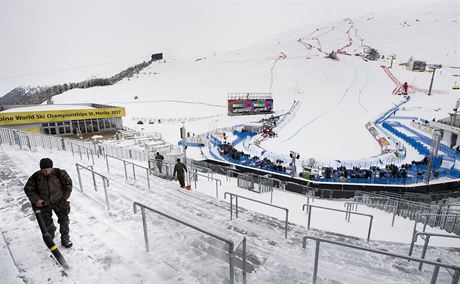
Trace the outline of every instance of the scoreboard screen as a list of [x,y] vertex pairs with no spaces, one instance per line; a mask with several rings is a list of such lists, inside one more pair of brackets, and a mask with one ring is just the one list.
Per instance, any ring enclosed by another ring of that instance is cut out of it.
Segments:
[[253,99],[238,98],[234,99],[228,99],[228,115],[245,115],[265,113],[271,113],[273,110],[273,99],[269,98],[265,99]]

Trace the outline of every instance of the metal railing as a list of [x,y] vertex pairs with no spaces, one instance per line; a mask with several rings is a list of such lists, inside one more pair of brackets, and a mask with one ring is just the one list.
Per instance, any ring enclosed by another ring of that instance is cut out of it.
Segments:
[[244,237],[236,244],[231,240],[218,235],[196,226],[178,218],[174,217],[170,215],[134,201],[133,206],[134,215],[137,213],[137,207],[139,206],[141,209],[143,228],[144,237],[145,241],[146,251],[149,252],[149,243],[145,210],[146,209],[153,212],[172,220],[194,229],[207,235],[215,238],[228,244],[229,262],[229,273],[230,283],[233,284],[234,283],[235,271],[234,267],[235,265],[235,253],[238,248],[242,243],[242,263],[243,279],[243,283],[246,283],[246,237]]
[[[74,157],[76,152],[79,154],[80,160],[83,160],[83,153],[85,153],[88,161],[90,160],[90,156],[91,158],[92,163],[94,166],[94,153],[93,149],[89,149],[86,145],[82,145],[79,143],[75,143],[71,141],[67,140],[65,142],[66,148],[63,149],[66,150],[70,145],[70,149]],[[76,149],[78,149],[78,152],[77,151]],[[82,150],[83,148],[83,152]]]
[[110,155],[105,155],[105,156],[107,171],[110,172],[110,170],[108,158],[110,158],[118,160],[123,162],[124,167],[125,179],[128,180],[127,165],[132,165],[133,178],[136,180],[136,172],[135,168],[137,167],[142,169],[145,170],[146,174],[146,177],[148,185],[148,189],[151,190],[150,183],[150,179],[149,174],[150,176],[150,172],[149,168],[135,164],[135,163],[128,161],[125,160],[120,158],[114,157]]
[[[273,204],[273,193],[276,183],[278,184],[278,188],[282,188],[283,182],[280,180],[275,178],[262,176],[254,174],[247,174],[232,170],[227,170],[226,177],[227,182],[235,174],[237,181],[237,186],[241,188],[247,189],[259,193],[263,193],[270,192],[270,203]],[[255,191],[255,183],[259,184],[258,185],[258,189]]]
[[[438,227],[448,232],[452,232],[458,234],[457,230],[456,232],[456,229],[460,228],[460,224],[458,224],[459,226],[457,227],[457,223],[460,223],[460,217],[460,213],[458,214],[419,214],[418,216],[415,220],[414,230],[421,217],[425,217],[423,232],[425,232],[426,226],[429,225],[433,227]],[[433,219],[431,223],[430,224],[431,219]],[[451,225],[450,227],[448,226]]]
[[[387,212],[391,208],[393,214],[392,221],[392,225],[390,226],[394,226],[395,216],[396,216],[395,212],[397,207],[392,205],[382,204],[375,204],[371,206],[368,207],[373,208],[375,208],[382,209]],[[356,213],[359,205],[369,206],[367,204],[358,202],[345,202],[344,205],[345,206],[347,211],[355,210]]]
[[435,262],[435,261],[426,260],[404,255],[389,252],[355,245],[350,244],[317,237],[307,236],[303,238],[302,244],[302,248],[306,249],[307,239],[314,240],[316,243],[313,276],[312,283],[316,284],[317,282],[319,259],[320,243],[323,242],[351,248],[355,249],[383,255],[389,256],[397,258],[429,264],[435,266],[430,283],[434,284],[436,283],[440,267],[443,267],[447,269],[452,269],[455,271],[452,277],[452,284],[457,284],[459,280],[460,272],[460,267],[452,264],[446,264],[439,261]]
[[313,208],[323,209],[326,210],[340,212],[346,213],[346,221],[348,216],[348,221],[350,220],[350,216],[351,214],[369,217],[370,219],[369,227],[367,237],[367,243],[368,241],[369,243],[372,226],[373,220],[373,215],[360,213],[349,211],[331,208],[319,206],[312,205],[308,204],[304,204],[302,207],[302,211],[305,211],[305,207],[307,215],[308,213],[307,229],[310,230],[311,216],[312,207]]
[[289,209],[287,208],[282,207],[274,205],[264,202],[246,197],[228,192],[224,192],[224,199],[226,199],[226,195],[230,195],[230,220],[232,220],[233,216],[233,199],[235,196],[235,205],[236,209],[235,214],[236,218],[238,218],[238,198],[240,198],[254,202],[276,208],[284,210],[286,214],[285,221],[285,238],[287,238],[288,225],[288,221]]
[[[208,178],[208,182],[209,180],[213,180],[215,181],[216,191],[216,198],[220,197],[219,196],[219,190],[218,185],[220,185],[221,187],[222,183],[221,180],[220,180],[216,178],[197,173],[197,169],[194,169],[194,172],[191,171],[189,174],[190,179],[194,178],[193,179],[195,184],[195,188],[197,188],[197,184],[198,176],[202,176],[203,177]],[[192,176],[193,174],[193,178]]]
[[97,175],[101,177],[103,182],[103,186],[104,190],[106,205],[107,210],[110,210],[107,188],[108,187],[110,186],[109,179],[105,176],[99,173],[95,172],[93,168],[89,168],[82,165],[78,163],[76,163],[76,169],[78,177],[80,187],[80,191],[83,192],[83,188],[80,171],[80,168],[84,169],[88,171],[92,174],[94,190],[97,192],[97,188],[96,184],[95,175]]
[[[425,236],[425,241],[423,247],[421,258],[422,259],[424,259],[426,255],[427,248],[431,237],[442,237],[447,238],[460,239],[460,236],[444,234],[432,233],[426,232],[422,232],[414,231],[413,234],[409,251],[409,256],[411,256],[414,248],[415,242],[417,242],[418,236]],[[421,264],[420,262],[418,270],[422,270],[422,262]]]

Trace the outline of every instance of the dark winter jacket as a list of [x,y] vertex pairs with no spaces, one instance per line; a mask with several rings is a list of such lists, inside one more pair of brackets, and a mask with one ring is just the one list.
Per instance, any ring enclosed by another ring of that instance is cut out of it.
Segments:
[[162,163],[164,159],[164,157],[160,154],[155,156],[155,160],[157,164],[162,164]]
[[175,176],[177,171],[177,177],[183,177],[185,176],[185,172],[187,172],[187,168],[186,167],[182,162],[177,162],[174,168],[174,171],[173,176]]
[[40,199],[44,200],[50,205],[59,203],[63,200],[66,200],[70,197],[72,189],[72,181],[70,177],[66,171],[61,169],[53,169],[52,174],[48,176],[44,175],[40,170],[33,174],[28,180],[24,188],[25,193],[31,202],[34,203]]

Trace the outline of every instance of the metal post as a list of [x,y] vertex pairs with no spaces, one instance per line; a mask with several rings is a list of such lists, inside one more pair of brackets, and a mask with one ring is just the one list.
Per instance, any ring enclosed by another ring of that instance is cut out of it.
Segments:
[[392,221],[392,228],[394,225],[395,217],[399,208],[399,201],[397,201],[397,204],[394,208],[393,216]]
[[148,189],[151,190],[150,183],[149,173],[149,169],[146,169],[146,174],[148,185]]
[[127,170],[126,163],[127,162],[123,161],[124,165],[124,169],[125,175],[126,180],[128,180]]
[[230,195],[230,220],[232,220],[233,212],[233,197],[235,196]]
[[79,144],[78,147],[79,151],[80,159],[83,160],[82,157],[81,147]]
[[272,186],[271,193],[271,202],[269,203],[273,204],[273,192],[274,190]]
[[95,191],[97,191],[96,181],[95,178],[95,173],[94,172],[90,172],[92,173],[92,177]]
[[234,256],[233,247],[230,243],[229,245],[229,258],[230,280],[230,284],[234,284]]
[[132,165],[133,170],[133,174],[135,181],[136,179],[135,166],[134,162]]
[[105,157],[107,170],[110,174],[108,159],[108,157],[106,154]]
[[243,268],[243,284],[246,284],[246,256],[247,258],[246,253],[246,237],[243,237],[243,266],[242,264]]
[[287,238],[288,224],[288,215],[289,213],[288,212],[290,211],[286,210],[286,214],[285,225],[285,238]]
[[[218,198],[218,180],[217,179],[215,180],[216,184],[216,198]],[[208,179],[209,181],[209,176]]]
[[308,217],[307,228],[309,231],[310,227],[311,215],[312,208],[307,206],[308,210]]
[[81,192],[83,192],[83,189],[81,179],[80,171],[78,165],[76,165],[76,167],[79,183]]
[[103,184],[105,195],[106,202],[107,208],[107,210],[110,210],[109,202],[108,198],[107,187],[108,186],[106,182],[106,179],[105,178],[101,178],[103,179]]
[[239,208],[238,203],[238,196],[235,196],[236,200],[236,215],[235,213],[236,217],[237,219],[238,217],[238,212]]
[[[431,284],[436,284],[439,271],[440,267],[439,265],[435,265],[432,276],[430,283]],[[437,261],[440,262],[441,262],[441,259],[438,258]]]
[[367,242],[369,242],[370,238],[371,231],[373,219],[373,216],[371,216],[370,219],[369,229],[368,231]]
[[[422,253],[421,258],[424,259],[426,254],[427,249],[430,238],[430,235],[425,235],[425,241]],[[423,263],[421,262],[418,269],[421,270],[422,270]]]
[[93,166],[94,164],[94,153],[92,149],[90,150],[91,152],[91,156]]
[[427,95],[431,95],[432,87],[434,79],[435,72],[436,68],[432,68],[432,70],[433,70],[430,84],[429,88],[428,93]]
[[317,283],[318,264],[319,258],[320,241],[316,240],[315,254],[314,265],[313,278],[312,283],[315,284]]
[[148,237],[147,226],[145,212],[145,207],[143,206],[141,206],[142,221],[143,225],[144,239],[145,241],[146,251],[149,252],[149,241]]
[[86,148],[85,147],[85,151],[87,155],[87,160],[89,161],[90,160],[89,153],[88,149]]

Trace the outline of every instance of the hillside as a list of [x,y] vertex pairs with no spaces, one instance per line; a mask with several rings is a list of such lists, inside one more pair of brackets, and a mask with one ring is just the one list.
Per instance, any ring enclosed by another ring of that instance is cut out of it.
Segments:
[[[55,97],[55,103],[82,102],[99,102],[125,106],[127,110],[125,124],[134,127],[139,118],[181,121],[186,121],[187,130],[193,133],[202,133],[218,126],[229,126],[260,119],[256,117],[226,118],[226,97],[228,92],[272,92],[275,100],[274,106],[277,113],[281,114],[288,110],[295,100],[300,101],[300,105],[283,129],[278,129],[278,138],[264,141],[261,147],[266,150],[285,155],[291,150],[299,152],[303,159],[313,158],[326,161],[351,159],[355,160],[366,159],[380,154],[380,148],[364,126],[369,121],[375,120],[383,113],[402,101],[403,97],[391,94],[395,85],[380,66],[389,64],[388,56],[395,54],[396,58],[392,72],[401,82],[407,82],[416,92],[411,94],[412,99],[404,105],[404,115],[421,117],[425,119],[444,118],[454,105],[458,95],[451,90],[458,69],[449,68],[459,65],[454,34],[458,31],[457,15],[458,6],[453,3],[442,5],[432,5],[419,8],[409,12],[384,13],[317,26],[302,27],[284,33],[246,49],[192,61],[171,57],[166,59],[166,63],[152,64],[137,77],[111,86],[80,90],[72,90]],[[436,74],[434,85],[435,95],[426,96],[431,74],[408,71],[397,64],[407,62],[410,56],[431,63],[443,64],[444,68]],[[142,125],[143,129],[160,130],[170,142],[177,143],[180,123],[172,123],[168,125]],[[366,45],[378,50],[386,59],[368,62],[353,54],[363,54]],[[333,50],[339,50],[338,62],[324,57]],[[201,119],[190,123],[191,117]],[[414,155],[408,155],[407,160],[413,159]],[[196,107],[197,103],[206,107]]]

